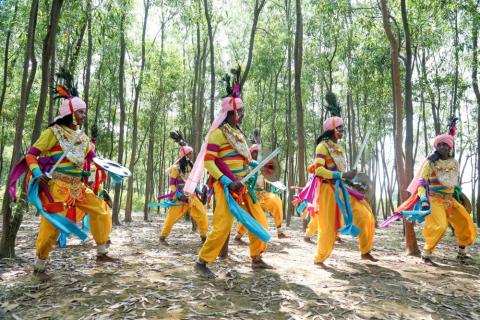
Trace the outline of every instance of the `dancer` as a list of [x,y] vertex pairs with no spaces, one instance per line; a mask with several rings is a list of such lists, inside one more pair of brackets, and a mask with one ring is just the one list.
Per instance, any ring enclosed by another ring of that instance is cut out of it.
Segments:
[[[374,217],[368,204],[361,194],[345,186],[343,180],[352,180],[356,174],[356,170],[345,172],[346,164],[345,151],[338,143],[344,134],[343,119],[338,116],[340,109],[336,103],[336,98],[332,92],[326,98],[333,116],[325,120],[323,124],[323,134],[317,138],[315,165],[315,178],[309,182],[298,198],[308,202],[307,209],[311,216],[317,220],[318,229],[317,252],[314,262],[320,265],[330,256],[334,246],[338,231],[343,234],[357,236],[362,259],[373,261],[378,261],[370,253],[373,246],[374,230],[375,226]],[[340,214],[343,215],[344,227],[340,226],[342,221]]]
[[458,162],[454,158],[454,146],[455,118],[449,124],[450,130],[449,134],[438,135],[433,141],[434,153],[427,158],[415,177],[410,184],[407,190],[412,193],[411,197],[396,210],[396,214],[382,224],[383,228],[403,214],[413,220],[421,222],[425,219],[425,224],[422,231],[425,242],[422,254],[422,259],[424,263],[434,266],[438,265],[432,259],[434,251],[446,232],[448,224],[452,226],[458,245],[457,260],[463,263],[469,263],[474,261],[466,252],[468,246],[472,245],[477,235],[477,231],[472,218],[461,203],[460,194],[460,174]]
[[160,236],[160,241],[166,244],[166,239],[170,233],[175,223],[188,211],[197,225],[200,234],[201,242],[205,242],[208,229],[208,219],[206,211],[201,201],[195,192],[188,197],[183,192],[185,181],[190,173],[193,166],[192,160],[193,158],[193,148],[187,145],[182,136],[179,132],[172,132],[169,136],[179,144],[179,157],[167,171],[169,178],[169,185],[170,193],[168,194],[169,200],[166,205],[169,209]]
[[262,260],[262,254],[267,247],[266,243],[271,236],[265,229],[267,225],[266,217],[260,205],[253,200],[250,186],[255,184],[255,180],[251,179],[248,193],[244,184],[240,182],[240,178],[248,174],[254,164],[250,155],[244,134],[240,128],[244,114],[244,107],[241,99],[239,82],[240,72],[236,70],[236,82],[232,88],[230,84],[230,77],[226,77],[228,96],[222,99],[221,109],[208,132],[199,155],[185,187],[186,193],[193,193],[203,173],[203,165],[215,180],[213,186],[216,205],[212,220],[212,229],[199,253],[195,268],[200,274],[209,277],[215,276],[211,270],[207,267],[207,263],[211,263],[215,261],[228,237],[234,221],[234,216],[247,226],[249,230],[250,246],[250,254],[252,261],[252,268],[273,268]]
[[74,220],[78,211],[88,212],[90,216],[90,229],[97,246],[96,261],[100,263],[105,262],[114,262],[118,260],[107,256],[107,246],[112,224],[110,211],[105,201],[97,197],[91,189],[86,186],[82,179],[83,175],[88,176],[89,172],[81,170],[85,160],[89,162],[96,156],[91,148],[90,139],[81,131],[77,130],[77,126],[83,125],[86,114],[86,103],[79,98],[71,76],[67,73],[58,74],[66,79],[67,87],[57,86],[57,92],[61,98],[65,98],[59,109],[59,115],[49,127],[41,133],[39,138],[13,170],[10,179],[10,196],[15,199],[16,183],[22,171],[28,168],[28,198],[42,215],[36,245],[36,259],[34,265],[34,274],[42,280],[47,280],[51,277],[45,273],[47,259],[61,231],[75,234],[83,239],[87,237],[74,223],[64,217],[72,216]]

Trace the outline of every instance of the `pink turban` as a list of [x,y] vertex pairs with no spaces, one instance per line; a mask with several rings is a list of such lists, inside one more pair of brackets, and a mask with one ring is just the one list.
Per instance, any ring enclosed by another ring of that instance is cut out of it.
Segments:
[[261,148],[259,144],[254,144],[249,148],[249,152],[251,153],[255,151],[259,152]]
[[69,103],[70,104],[71,102],[71,105],[73,112],[78,111],[76,110],[86,109],[86,105],[84,101],[77,97],[73,97],[73,98],[64,100],[59,109],[60,116],[63,117],[67,115],[72,114]]
[[221,108],[220,112],[217,115],[212,123],[210,128],[205,137],[201,148],[198,154],[195,162],[191,172],[187,180],[184,188],[184,192],[191,194],[194,192],[197,185],[199,183],[204,171],[204,160],[207,149],[208,140],[213,131],[217,129],[225,120],[227,116],[228,111],[232,111],[235,109],[240,109],[244,107],[241,98],[235,98],[230,96],[222,99]]
[[233,111],[234,109],[234,103],[237,109],[243,108],[243,102],[240,98],[226,97],[222,99],[221,108],[221,113],[225,113],[229,111]]
[[179,157],[182,158],[188,154],[192,152],[193,152],[193,148],[187,145],[185,146],[181,146],[179,149]]
[[[435,148],[441,143],[445,143],[451,148],[453,148],[454,144],[454,138],[452,135],[448,134],[444,134],[436,136],[432,143],[433,147]],[[428,160],[424,162],[424,163],[417,172],[414,177],[411,181],[407,189],[412,195],[416,192],[418,186],[418,182],[421,177],[422,170],[426,163],[428,163]]]
[[330,131],[328,130],[333,130],[337,127],[341,125],[343,125],[343,119],[337,116],[335,116],[326,119],[323,124],[323,132]]
[[451,148],[453,148],[454,144],[454,138],[452,135],[446,134],[441,134],[443,135],[438,135],[433,141],[433,147],[435,148],[441,143],[445,143]]

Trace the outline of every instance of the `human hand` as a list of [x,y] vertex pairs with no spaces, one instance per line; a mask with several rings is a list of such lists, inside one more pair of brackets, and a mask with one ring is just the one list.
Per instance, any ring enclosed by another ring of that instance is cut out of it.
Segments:
[[236,182],[232,182],[228,187],[230,191],[235,192],[236,192],[243,188],[244,184],[238,181]]
[[357,172],[357,170],[350,170],[352,171],[345,172],[342,174],[342,178],[347,180],[351,180],[352,179],[356,176]]

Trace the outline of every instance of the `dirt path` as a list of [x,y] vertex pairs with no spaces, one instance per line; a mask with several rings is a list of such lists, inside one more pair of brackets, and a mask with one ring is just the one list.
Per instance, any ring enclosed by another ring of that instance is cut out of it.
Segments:
[[[361,262],[354,239],[343,237],[344,243],[337,245],[325,268],[317,267],[312,262],[316,246],[302,241],[301,220],[296,219],[288,230],[289,239],[278,240],[271,224],[271,230],[274,235],[265,260],[277,268],[272,271],[251,271],[247,247],[230,243],[230,259],[218,262],[211,267],[219,277],[211,282],[199,277],[193,271],[193,263],[200,247],[200,240],[197,234],[191,232],[189,223],[183,221],[175,226],[167,247],[158,244],[158,236],[163,218],[155,215],[152,222],[136,222],[115,228],[112,234],[111,254],[122,259],[122,264],[97,266],[94,261],[95,253],[93,239],[81,244],[78,240],[70,240],[67,249],[56,248],[51,255],[48,268],[54,276],[49,283],[40,283],[32,277],[30,268],[34,257],[34,242],[38,226],[38,218],[27,217],[21,227],[17,244],[17,260],[0,260],[0,319],[368,319],[480,319],[480,265],[464,266],[455,261],[456,242],[449,232],[439,248],[437,255],[441,266],[437,268],[421,265],[420,258],[404,256],[400,225],[388,230],[377,230],[374,254],[382,260],[377,263]],[[472,253],[478,257],[479,245],[472,247]]]

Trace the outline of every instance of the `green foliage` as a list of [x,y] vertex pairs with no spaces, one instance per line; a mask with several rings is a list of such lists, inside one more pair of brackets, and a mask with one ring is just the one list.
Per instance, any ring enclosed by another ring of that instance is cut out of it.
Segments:
[[[304,24],[302,86],[302,97],[305,115],[305,139],[307,147],[307,161],[313,160],[316,137],[321,133],[322,121],[328,116],[329,105],[342,106],[341,112],[347,123],[345,142],[349,154],[357,150],[367,130],[373,130],[364,160],[369,171],[378,166],[377,142],[391,139],[394,128],[390,49],[383,27],[377,2],[370,0],[303,0]],[[168,1],[152,0],[146,34],[146,61],[140,97],[138,126],[139,152],[134,174],[135,184],[134,206],[137,210],[143,208],[144,182],[148,174],[154,177],[155,193],[163,193],[166,181],[163,172],[176,157],[177,147],[168,137],[169,131],[179,128],[189,141],[192,137],[192,99],[197,49],[196,34],[200,29],[200,71],[196,94],[202,121],[202,135],[208,130],[210,85],[208,36],[203,1]],[[471,90],[472,49],[471,44],[472,23],[480,24],[476,1],[457,1],[413,0],[407,2],[409,24],[414,55],[413,80],[414,131],[418,133],[417,160],[431,151],[427,141],[434,136],[433,114],[437,112],[443,131],[452,109],[460,116],[459,137],[462,143],[459,147],[464,159],[471,159],[476,154],[475,143],[477,111],[472,105],[476,102]],[[132,109],[135,89],[139,81],[143,8],[143,1],[91,0],[92,11],[87,10],[87,0],[64,2],[56,40],[55,67],[68,67],[78,81],[80,96],[84,97],[88,41],[87,19],[91,18],[92,58],[89,100],[89,125],[97,124],[99,131],[97,153],[112,159],[117,159],[120,114],[119,87],[120,23],[123,15],[127,49],[124,94],[126,101],[126,146],[124,162],[129,163],[132,133]],[[260,131],[265,148],[281,147],[280,163],[283,169],[286,164],[286,145],[289,140],[297,151],[296,117],[293,87],[293,42],[295,30],[295,5],[287,7],[288,1],[267,1],[257,25],[251,70],[243,89],[246,115],[242,128],[249,136],[257,127]],[[16,0],[5,0],[0,6],[0,42],[3,48],[9,27],[12,31],[7,70],[8,78],[4,107],[0,117],[2,126],[3,164],[0,180],[4,185],[10,164],[9,153],[13,141],[19,103],[30,1],[19,0],[15,19],[13,13]],[[220,78],[232,67],[246,65],[252,23],[254,0],[209,2],[215,41],[215,93],[217,110],[225,90]],[[30,141],[40,87],[40,68],[38,64],[27,110],[23,143],[26,150]],[[41,51],[48,24],[50,5],[49,1],[40,1],[35,42],[36,61],[41,62]],[[389,1],[392,18],[391,23],[395,35],[399,40],[403,58],[405,40],[399,1]],[[152,121],[155,139],[154,172],[146,172],[148,136]],[[336,103],[326,101],[324,96],[335,91]],[[288,101],[292,102],[291,123],[287,121]],[[291,64],[286,60],[289,46],[291,50]],[[426,117],[425,130],[423,124],[423,111]],[[0,75],[4,72],[3,62],[0,66]],[[48,124],[44,116],[44,128]]]

